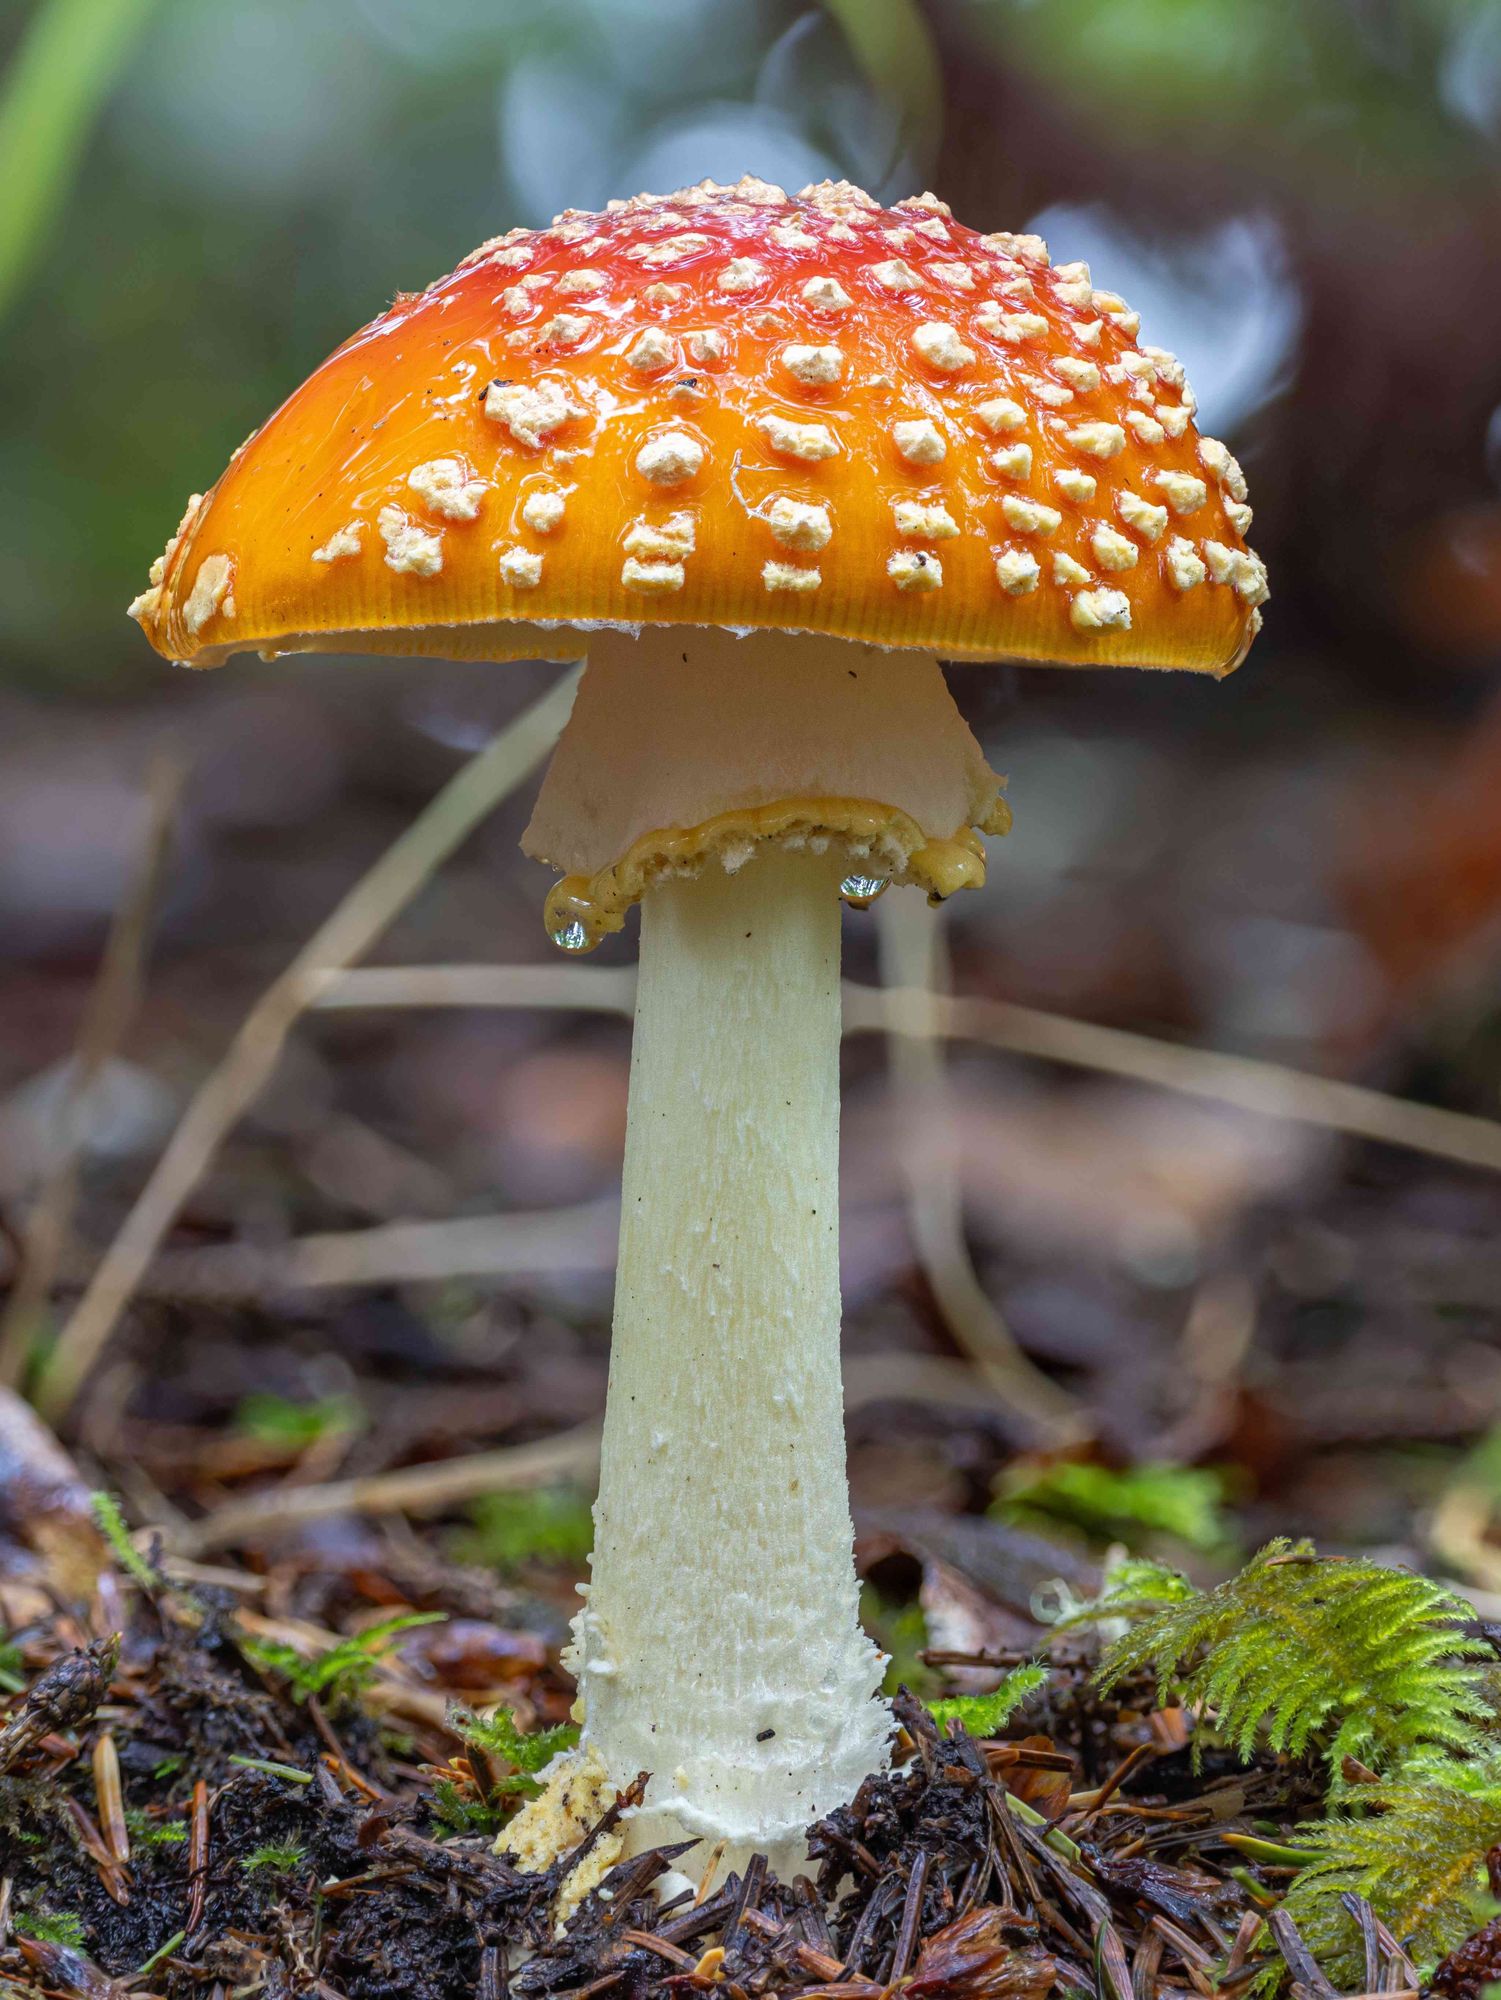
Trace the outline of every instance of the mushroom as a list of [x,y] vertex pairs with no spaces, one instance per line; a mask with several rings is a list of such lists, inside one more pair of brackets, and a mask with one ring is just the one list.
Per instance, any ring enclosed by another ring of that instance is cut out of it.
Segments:
[[913,883],[935,900],[984,881],[983,833],[1005,830],[1001,789],[945,688],[940,657],[1232,670],[1259,626],[1265,571],[1247,547],[1244,479],[1225,446],[1197,434],[1181,365],[1137,339],[1137,317],[1078,265],[1053,269],[1037,237],[968,231],[931,195],[883,209],[848,183],[784,192],[751,179],[633,200],[494,239],[421,294],[405,295],[326,361],[196,498],[132,612],[168,658],[208,666],[241,649],[391,652],[500,660],[587,654],[588,666],[524,844],[561,871],[545,920],[562,949],[583,952],[643,905],[613,1349],[592,1580],[574,1630],[584,1741],[511,1842],[535,1861],[579,1824],[578,1805],[651,1773],[627,1835],[635,1846],[688,1835],[791,1866],[810,1821],[847,1801],[889,1753],[880,1656],[859,1628],[841,1413],[837,1209],[840,905]]

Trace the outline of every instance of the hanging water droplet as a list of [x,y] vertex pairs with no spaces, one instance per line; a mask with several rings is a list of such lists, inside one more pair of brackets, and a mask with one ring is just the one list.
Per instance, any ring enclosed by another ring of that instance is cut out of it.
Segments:
[[864,907],[876,899],[889,885],[889,879],[885,877],[852,873],[843,880],[840,886],[840,894],[843,899],[857,907]]
[[550,933],[551,940],[557,948],[567,952],[579,952],[587,949],[589,941],[587,932],[580,918],[574,917]]

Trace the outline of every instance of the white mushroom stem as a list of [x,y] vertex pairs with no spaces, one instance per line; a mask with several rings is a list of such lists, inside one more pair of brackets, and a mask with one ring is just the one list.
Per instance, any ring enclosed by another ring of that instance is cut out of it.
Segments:
[[598,639],[525,844],[579,877],[578,909],[620,889],[620,856],[645,854],[639,971],[614,1330],[591,1591],[574,1629],[586,1742],[618,1787],[646,1770],[652,1781],[627,1836],[633,1848],[694,1835],[725,1844],[724,1868],[762,1851],[783,1871],[801,1865],[806,1826],[848,1800],[887,1757],[892,1723],[878,1695],[882,1661],[858,1624],[839,1368],[838,1177],[841,878],[939,867],[945,851],[977,867],[967,831],[993,808],[998,788],[931,657],[885,654],[827,639],[656,628],[636,643],[611,634]]
[[884,1763],[891,1723],[876,1697],[882,1662],[858,1625],[841,1398],[838,1215],[840,864],[834,859],[773,852],[729,877],[719,868],[651,890],[644,905],[615,1315],[591,1596],[575,1627],[588,1736],[617,1782],[651,1771],[650,1806],[631,1831],[633,1847],[698,1834],[730,1841],[729,1866],[760,1850],[785,1867],[802,1862],[801,1833]]

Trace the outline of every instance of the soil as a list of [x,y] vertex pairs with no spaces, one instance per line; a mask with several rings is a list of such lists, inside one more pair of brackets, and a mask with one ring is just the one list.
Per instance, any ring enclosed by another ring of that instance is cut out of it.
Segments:
[[[685,1852],[671,1847],[618,1863],[559,1931],[552,1910],[577,1849],[537,1876],[493,1852],[493,1832],[516,1801],[515,1776],[463,1737],[456,1685],[494,1671],[493,1632],[477,1620],[410,1628],[348,1654],[355,1668],[312,1693],[268,1635],[285,1628],[308,1655],[314,1629],[251,1611],[286,1589],[287,1578],[226,1566],[177,1580],[143,1567],[144,1582],[104,1569],[85,1621],[59,1610],[37,1619],[12,1641],[25,1679],[0,1738],[0,1868],[12,1931],[0,1972],[16,1989],[98,2000],[316,1994],[328,2000],[500,2000],[721,1989],[727,2000],[766,1994],[867,2000],[896,1989],[922,2000],[1041,2000],[1050,1991],[1147,1995],[1244,1990],[1266,1965],[1247,1949],[1278,1871],[1246,1864],[1223,1836],[1293,1821],[1320,1796],[1311,1772],[1270,1758],[1248,1770],[1193,1769],[1188,1721],[1135,1687],[1101,1698],[1091,1686],[1089,1648],[1058,1649],[1050,1678],[1001,1739],[981,1744],[903,1692],[897,1767],[811,1831],[808,1874],[779,1882],[759,1859],[712,1894],[661,1900],[657,1884]],[[544,1648],[514,1645],[507,1701],[536,1722],[566,1710],[567,1688]],[[91,1639],[84,1626],[115,1605],[120,1633]],[[441,1600],[449,1575],[434,1553],[428,1598]]]

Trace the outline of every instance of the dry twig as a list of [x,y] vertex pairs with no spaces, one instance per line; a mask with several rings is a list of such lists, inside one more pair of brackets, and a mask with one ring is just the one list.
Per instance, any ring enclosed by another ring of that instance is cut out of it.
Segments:
[[634,967],[599,968],[562,961],[538,965],[497,966],[481,964],[361,967],[341,972],[331,979],[313,1004],[319,1010],[410,1007],[531,1008],[632,1015],[635,1004],[636,976]]

